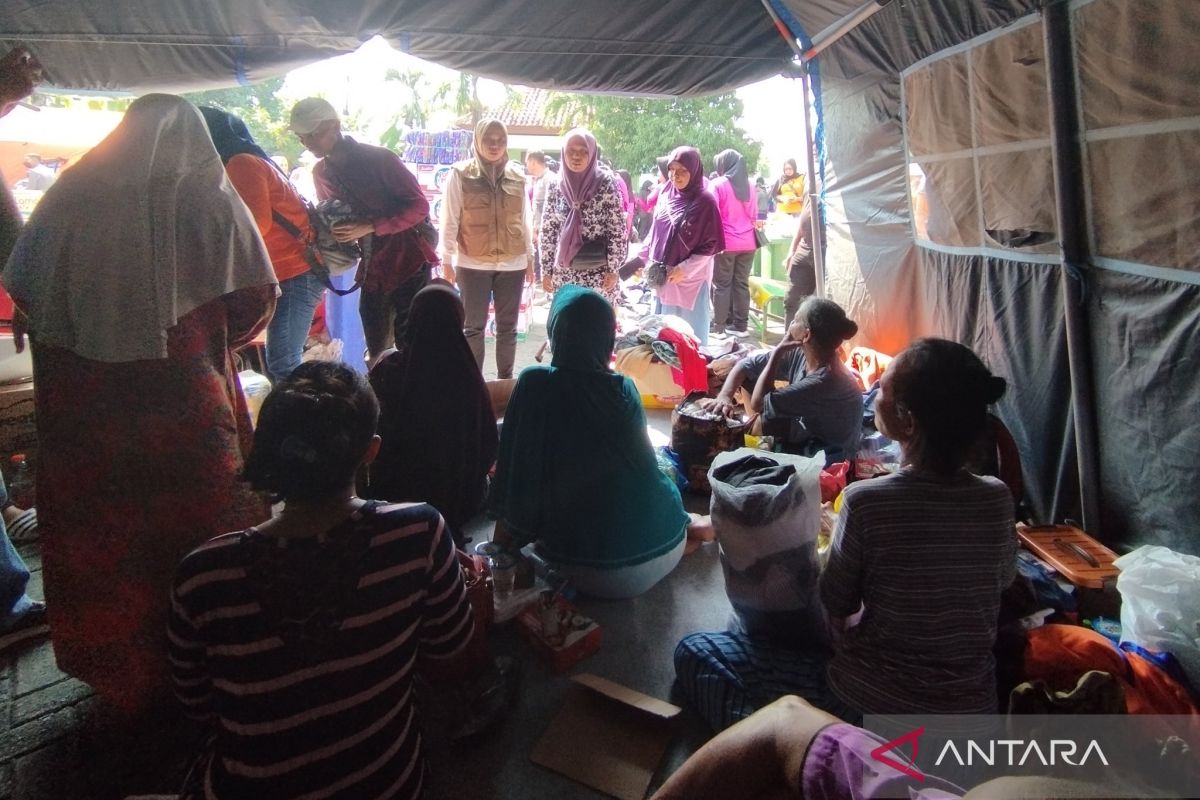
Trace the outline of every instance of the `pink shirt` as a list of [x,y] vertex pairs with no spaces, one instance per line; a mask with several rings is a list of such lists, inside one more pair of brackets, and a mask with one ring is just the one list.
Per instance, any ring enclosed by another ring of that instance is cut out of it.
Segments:
[[757,214],[756,187],[751,187],[749,199],[744,203],[738,199],[728,178],[723,176],[717,178],[709,183],[708,190],[716,197],[722,221],[726,246],[725,252],[739,252],[756,251],[757,241],[754,231]]

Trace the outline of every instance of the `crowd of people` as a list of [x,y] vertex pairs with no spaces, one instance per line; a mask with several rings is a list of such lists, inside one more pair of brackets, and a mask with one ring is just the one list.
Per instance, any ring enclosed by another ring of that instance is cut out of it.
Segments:
[[[620,277],[642,271],[664,311],[688,320],[702,342],[711,330],[744,331],[748,300],[744,290],[760,208],[740,153],[720,152],[711,182],[695,147],[678,147],[660,162],[664,180],[657,194],[602,166],[595,136],[581,128],[565,135],[561,173],[551,180],[541,153],[526,159],[534,190],[508,158],[504,125],[485,119],[475,130],[475,155],[451,170],[439,232],[416,180],[394,153],[347,137],[331,104],[313,97],[296,104],[289,125],[313,155],[316,194],[348,204],[357,218],[332,227],[339,241],[371,240],[361,301],[371,379],[340,363],[298,363],[302,338],[320,290],[292,228],[310,224],[294,189],[235,117],[166,94],[136,99],[111,135],[62,174],[22,231],[10,201],[3,212],[3,283],[18,305],[33,350],[39,443],[38,510],[50,628],[60,669],[89,683],[116,712],[135,715],[173,695],[211,732],[182,797],[417,797],[425,780],[413,676],[430,663],[478,668],[474,618],[458,553],[466,523],[485,509],[496,521],[495,542],[513,547],[533,543],[583,595],[600,598],[637,597],[670,574],[706,523],[685,513],[679,489],[657,467],[638,391],[611,368]],[[905,449],[901,472],[848,487],[820,588],[834,645],[803,648],[728,632],[688,636],[674,652],[679,684],[718,731],[791,693],[851,724],[867,713],[994,712],[996,607],[1014,569],[1013,504],[1003,483],[966,472],[966,456],[1005,386],[963,345],[924,338],[897,356],[878,389],[877,425]],[[787,335],[775,350],[741,362],[708,407],[723,414],[761,413],[790,445],[852,457],[861,427],[862,395],[835,352],[858,328],[833,301],[798,295]],[[538,273],[553,297],[548,326],[553,361],[520,372],[500,429],[481,373],[487,307],[497,308],[497,373],[513,375],[517,297]],[[234,364],[234,352],[266,327],[273,386],[253,430]],[[0,62],[26,95],[39,79],[36,60],[22,50]],[[704,769],[689,766],[664,792],[701,797]],[[628,253],[640,203],[653,209],[637,254]],[[23,583],[15,580],[8,615],[29,613]],[[794,176],[772,193],[783,197],[804,195]],[[795,251],[815,246],[798,233]]]

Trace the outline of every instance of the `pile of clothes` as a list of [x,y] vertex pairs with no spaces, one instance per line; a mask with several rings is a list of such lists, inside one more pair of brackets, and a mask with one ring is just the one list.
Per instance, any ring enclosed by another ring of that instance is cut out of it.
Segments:
[[616,342],[615,369],[633,381],[648,407],[673,408],[692,391],[708,392],[709,384],[707,360],[700,350],[700,345],[689,325],[682,319],[668,315],[650,315],[641,319],[636,327],[624,333]]

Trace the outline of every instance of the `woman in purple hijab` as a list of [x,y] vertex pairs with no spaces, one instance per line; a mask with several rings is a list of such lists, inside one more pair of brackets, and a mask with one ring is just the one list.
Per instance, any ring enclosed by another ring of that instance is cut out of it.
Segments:
[[704,187],[704,175],[700,153],[696,148],[683,146],[675,149],[669,156],[667,183],[656,204],[650,232],[640,254],[640,260],[647,266],[658,262],[667,268],[666,282],[655,290],[661,313],[679,316],[690,324],[701,344],[707,344],[710,317],[709,294],[715,256],[726,249],[718,202]]
[[548,292],[567,284],[576,284],[595,289],[612,302],[616,301],[618,289],[617,271],[625,261],[628,251],[628,240],[624,208],[615,175],[598,163],[598,147],[594,136],[587,129],[577,128],[567,133],[563,150],[563,166],[558,180],[548,186],[540,231],[539,248],[544,271],[543,285]]

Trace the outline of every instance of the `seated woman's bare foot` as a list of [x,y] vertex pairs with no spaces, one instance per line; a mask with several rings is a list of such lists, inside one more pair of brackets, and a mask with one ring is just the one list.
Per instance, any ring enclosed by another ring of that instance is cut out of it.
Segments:
[[711,516],[707,515],[699,515],[693,513],[689,515],[689,521],[686,534],[689,544],[693,542],[698,543],[712,542],[716,539],[715,531],[712,524]]

